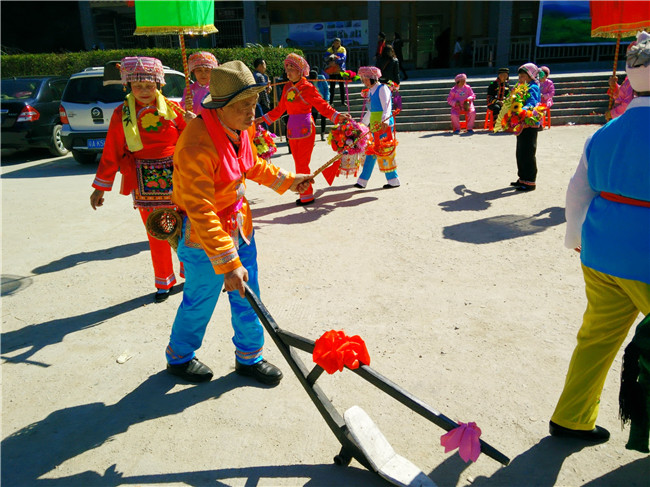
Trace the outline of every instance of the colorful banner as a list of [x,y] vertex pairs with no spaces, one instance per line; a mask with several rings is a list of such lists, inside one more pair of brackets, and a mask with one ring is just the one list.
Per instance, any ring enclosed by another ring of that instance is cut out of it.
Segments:
[[363,46],[368,45],[368,20],[351,20],[349,21],[338,21],[315,23],[287,24],[279,24],[271,25],[271,43],[276,46],[280,45],[289,47],[308,48],[319,48],[328,47],[336,36],[340,38],[344,47]]
[[540,1],[538,20],[537,37],[536,41],[538,46],[560,46],[606,44],[616,43],[609,39],[592,37],[591,32],[590,1]]

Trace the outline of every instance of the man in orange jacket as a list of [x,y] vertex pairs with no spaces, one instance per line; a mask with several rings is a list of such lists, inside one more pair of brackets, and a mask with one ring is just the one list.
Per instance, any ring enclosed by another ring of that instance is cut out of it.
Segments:
[[314,175],[289,173],[258,157],[252,142],[255,130],[253,124],[258,95],[267,85],[255,82],[252,72],[240,61],[230,61],[211,71],[210,92],[203,101],[203,110],[199,118],[191,120],[178,142],[174,155],[173,200],[183,215],[183,229],[177,250],[179,259],[184,263],[186,278],[182,302],[177,312],[166,353],[168,372],[192,382],[209,381],[213,376],[212,370],[196,358],[195,351],[200,347],[222,287],[229,293],[235,349],[235,369],[238,374],[250,376],[262,383],[273,385],[281,381],[282,373],[278,368],[264,360],[262,354],[264,339],[262,325],[245,297],[244,281],[259,295],[256,253],[250,207],[244,195],[247,178],[283,194],[286,190],[303,191],[309,186]]

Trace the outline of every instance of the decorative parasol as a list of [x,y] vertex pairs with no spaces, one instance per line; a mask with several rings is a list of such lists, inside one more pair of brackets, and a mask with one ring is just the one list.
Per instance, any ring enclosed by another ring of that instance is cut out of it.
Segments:
[[[617,38],[615,55],[613,67],[613,75],[615,77],[618,60],[619,50],[621,38],[636,36],[637,32],[650,29],[650,3],[646,0],[641,1],[621,0],[607,0],[590,1],[590,10],[592,22],[591,33],[591,37]],[[610,98],[610,109],[613,102],[613,98]]]
[[205,35],[218,32],[214,24],[214,1],[210,0],[175,1],[159,0],[135,0],[136,28],[134,35],[161,35],[178,34],[181,48],[186,85],[186,92],[185,101],[187,110],[192,108],[192,98],[190,94],[190,77],[184,40],[184,35]]

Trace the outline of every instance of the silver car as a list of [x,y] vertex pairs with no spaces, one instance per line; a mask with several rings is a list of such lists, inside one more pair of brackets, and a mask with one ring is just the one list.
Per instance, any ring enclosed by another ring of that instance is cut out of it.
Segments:
[[[104,67],[91,67],[70,77],[62,97],[59,112],[62,124],[61,136],[64,146],[71,151],[75,160],[82,164],[93,164],[103,149],[109,125],[114,109],[122,103],[126,94],[122,86],[118,84],[103,85]],[[185,76],[180,72],[164,67],[165,79],[166,84],[162,88],[163,94],[168,98],[175,101],[181,100],[185,86]]]

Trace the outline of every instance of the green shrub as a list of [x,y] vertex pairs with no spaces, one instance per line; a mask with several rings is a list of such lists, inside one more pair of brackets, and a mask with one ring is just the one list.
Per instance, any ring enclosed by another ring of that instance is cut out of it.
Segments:
[[[89,51],[71,53],[65,53],[2,55],[0,59],[2,77],[45,75],[58,75],[67,76],[93,66],[102,66],[108,61],[119,60],[127,56],[147,56],[159,58],[164,65],[183,73],[183,61],[180,49],[171,49],[154,48],[144,49]],[[241,60],[253,70],[253,60],[259,57],[265,58],[267,65],[267,73],[270,78],[274,76],[281,76],[283,72],[283,61],[291,51],[303,55],[302,51],[290,48],[267,47],[259,45],[250,45],[243,48],[211,49],[187,49],[187,55],[202,50],[212,52],[221,63],[234,60]]]

